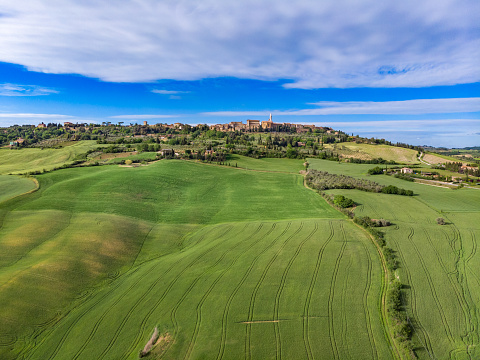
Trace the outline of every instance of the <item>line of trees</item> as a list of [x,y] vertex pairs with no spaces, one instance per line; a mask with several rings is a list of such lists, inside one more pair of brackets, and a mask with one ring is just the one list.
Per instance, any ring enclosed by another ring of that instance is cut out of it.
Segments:
[[344,175],[331,174],[325,171],[309,170],[306,176],[307,184],[311,187],[318,190],[339,189],[354,189],[371,192],[402,195],[411,196],[413,195],[413,191],[400,188],[393,185],[385,186],[369,180],[359,179]]

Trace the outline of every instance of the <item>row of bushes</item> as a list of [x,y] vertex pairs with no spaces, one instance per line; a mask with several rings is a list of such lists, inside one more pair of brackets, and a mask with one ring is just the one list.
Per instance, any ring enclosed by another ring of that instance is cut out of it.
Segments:
[[387,311],[393,330],[394,338],[411,358],[416,358],[413,348],[413,344],[411,340],[413,332],[413,328],[409,321],[403,308],[402,293],[403,284],[394,276],[394,272],[398,267],[398,263],[396,259],[394,250],[390,248],[386,247],[386,242],[384,237],[384,233],[378,230],[378,224],[389,223],[385,220],[376,220],[372,219],[367,216],[359,217],[354,216],[353,221],[366,229],[370,233],[381,248],[390,276],[389,289],[387,295]]
[[307,184],[311,187],[318,190],[337,189],[355,189],[372,192],[403,195],[409,196],[413,196],[413,191],[399,188],[393,185],[385,186],[369,180],[359,179],[344,175],[331,174],[325,171],[309,170],[306,176]]

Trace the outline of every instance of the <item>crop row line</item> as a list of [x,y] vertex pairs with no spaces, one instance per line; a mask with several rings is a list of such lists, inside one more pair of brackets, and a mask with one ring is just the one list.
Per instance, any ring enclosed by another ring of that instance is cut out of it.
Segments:
[[[222,244],[219,240],[215,245],[209,248],[194,259],[181,271],[177,274],[173,280],[167,286],[162,294],[150,309],[144,317],[141,322],[140,326],[140,330],[137,335],[131,343],[129,347],[124,354],[123,357],[124,358],[128,357],[135,349],[140,340],[142,335],[146,329],[146,325],[148,321],[152,315],[156,310],[171,289],[176,283],[179,279],[187,270],[191,268],[201,259],[207,254],[215,249]],[[217,241],[222,238],[234,228],[230,225],[221,235],[217,237]],[[174,263],[165,271],[163,275],[158,278],[160,279],[174,268],[178,266],[178,263]],[[207,234],[214,231],[216,227],[212,227],[210,230],[202,234],[201,238],[203,239]]]
[[339,359],[339,352],[337,344],[335,338],[335,333],[333,315],[333,303],[335,287],[336,282],[340,263],[342,257],[346,246],[346,238],[344,229],[342,224],[340,224],[340,228],[342,232],[342,236],[344,241],[342,242],[342,246],[336,260],[334,270],[332,276],[328,301],[329,328],[329,334],[332,351],[333,355],[335,359]]
[[[433,359],[435,358],[432,347],[430,338],[426,329],[424,328],[419,319],[417,310],[416,301],[417,301],[415,287],[412,280],[407,264],[406,259],[398,243],[392,235],[391,240],[395,245],[396,251],[400,254],[401,263],[404,264],[403,270],[404,270],[408,283],[410,287],[411,297],[411,307],[415,321],[413,325],[411,319],[407,316],[407,320],[412,326],[417,337],[431,358]],[[416,329],[420,330],[423,340],[420,337]],[[399,226],[395,226],[395,230],[399,230]],[[406,304],[405,298],[403,303]]]
[[[191,339],[186,353],[184,357],[185,360],[190,358],[191,353],[196,342],[200,326],[201,320],[201,313],[202,307],[205,301],[210,294],[213,289],[216,285],[229,270],[233,267],[240,257],[248,251],[259,242],[254,242],[234,259],[227,268],[225,268],[219,276],[215,280],[208,289],[198,304],[196,309],[197,315],[194,332]],[[274,222],[268,232],[263,236],[266,237],[275,229],[276,225]],[[260,229],[254,234],[250,236],[252,239],[257,234]]]
[[[172,309],[170,315],[172,324],[174,329],[172,338],[173,340],[165,350],[164,354],[167,352],[173,342],[176,338],[178,334],[178,322],[176,316],[178,309],[188,295],[200,279],[210,270],[215,268],[225,257],[228,254],[236,248],[243,244],[241,241],[237,241],[237,243],[233,246],[224,252],[222,254],[217,260],[216,262],[194,279],[190,285],[185,291]],[[263,223],[261,223],[254,233],[250,238],[250,239],[254,238],[254,235],[259,232],[262,227],[263,227]],[[248,222],[245,226],[245,229],[248,225]],[[250,246],[252,246],[256,243],[254,243]]]
[[[303,227],[303,223],[301,223],[294,233],[285,239],[285,240],[277,251],[272,257],[267,264],[258,281],[257,282],[250,298],[247,323],[246,328],[246,350],[245,354],[247,359],[251,359],[251,321],[253,320],[254,308],[257,294],[270,268],[289,241],[297,235],[301,231]],[[290,226],[290,222],[284,231],[279,237],[280,238],[286,233]],[[223,357],[224,345],[222,351],[222,355]],[[221,359],[221,357],[217,357],[217,360]],[[225,338],[222,336],[223,342]],[[226,313],[225,316],[225,322],[226,320]]]
[[307,358],[309,360],[314,359],[314,357],[310,342],[309,333],[309,313],[311,300],[318,276],[320,266],[325,248],[332,239],[334,235],[334,230],[333,226],[332,221],[329,221],[330,234],[320,248],[317,257],[316,263],[309,286],[306,297],[303,310],[303,337]]
[[292,266],[299,254],[305,243],[312,238],[314,234],[318,231],[318,223],[315,222],[314,228],[310,234],[298,245],[293,255],[289,261],[282,275],[280,284],[277,290],[274,306],[274,315],[273,317],[274,321],[274,325],[276,344],[276,358],[280,360],[281,358],[281,337],[279,324],[278,319],[279,319],[279,315],[280,299],[283,292],[288,274]]

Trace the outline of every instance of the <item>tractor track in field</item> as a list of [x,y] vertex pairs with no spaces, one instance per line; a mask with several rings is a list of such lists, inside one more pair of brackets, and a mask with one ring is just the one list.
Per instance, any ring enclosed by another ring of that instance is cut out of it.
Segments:
[[[250,298],[246,330],[245,349],[245,355],[246,359],[251,359],[251,326],[253,319],[255,302],[257,294],[270,268],[289,241],[297,235],[303,229],[303,223],[301,223],[294,233],[285,239],[281,246],[268,262],[255,286]],[[224,312],[224,316],[222,322],[222,338],[219,353],[217,360],[221,359],[223,356],[226,338],[226,318],[228,315],[228,309],[226,308]],[[275,241],[276,241],[287,233],[292,223],[288,223],[288,225]],[[232,295],[236,294],[238,290],[236,288]],[[230,299],[229,297],[229,303],[234,298]]]
[[[52,359],[56,357],[59,351],[70,334],[74,327],[82,318],[82,317],[88,313],[96,306],[100,303],[109,295],[123,284],[123,281],[119,281],[114,287],[104,294],[79,315],[75,319],[65,332],[61,337],[59,342],[56,345],[53,352],[48,359]],[[49,339],[52,335],[53,331],[43,339],[40,343],[35,346],[37,348],[43,343]],[[138,269],[134,269],[130,275],[138,271]],[[34,352],[26,358],[32,357],[36,353]]]
[[[391,241],[395,244],[395,250],[399,253],[401,261],[403,265],[403,270],[407,279],[407,283],[410,287],[410,291],[411,295],[410,300],[412,312],[415,320],[415,324],[413,325],[407,314],[407,319],[413,327],[414,331],[424,348],[432,359],[436,358],[434,354],[433,349],[431,344],[431,340],[427,331],[421,323],[419,319],[417,309],[416,302],[417,300],[415,288],[412,281],[410,273],[408,269],[406,260],[404,255],[398,243],[395,239],[395,237],[391,237]],[[421,339],[416,330],[420,330],[423,340]],[[404,298],[402,303],[406,304],[407,303]],[[394,230],[398,230],[397,226]]]
[[[139,284],[142,280],[154,270],[159,264],[155,264],[147,271],[136,281],[120,296],[117,299],[98,319],[95,323],[86,341],[82,345],[80,349],[76,352],[72,360],[77,360],[83,352],[95,335],[97,333],[98,329],[103,321],[112,309]],[[136,272],[136,270],[133,271],[132,274]],[[56,355],[49,360],[54,358]],[[128,315],[130,311],[126,314]]]
[[[465,323],[469,325],[471,333],[475,327],[471,322],[477,319],[472,319],[468,312],[469,308],[466,297],[467,297],[467,291],[470,298],[471,298],[469,291],[462,286],[462,284],[458,282],[458,277],[456,283],[452,280],[440,255],[434,245],[427,231],[423,229],[426,237],[436,256],[437,260],[441,266],[443,271],[455,293],[458,302],[462,310],[464,317]],[[465,343],[466,346],[470,345]]]
[[[176,316],[178,309],[188,295],[197,283],[208,271],[213,269],[232,251],[236,248],[243,244],[243,242],[239,241],[237,243],[223,253],[217,260],[214,264],[213,264],[206,270],[198,276],[194,280],[183,294],[181,298],[177,301],[170,314],[172,324],[174,329],[172,338],[173,340],[167,347],[164,351],[162,355],[168,352],[171,345],[175,340],[178,334],[178,322]],[[249,235],[249,239],[254,239],[254,236],[260,231],[263,226],[263,223],[261,223],[256,230],[252,235]],[[234,259],[234,262],[245,252],[247,251],[257,243],[255,241],[251,245]],[[244,231],[247,228],[249,223],[245,225]]]
[[439,300],[436,290],[435,290],[433,281],[422,256],[418,248],[413,240],[414,233],[414,229],[410,227],[410,233],[407,238],[415,251],[419,259],[425,274],[431,292],[436,305],[447,337],[452,345],[455,343],[454,339],[444,311]]
[[334,359],[340,359],[339,353],[338,346],[335,339],[335,333],[333,315],[333,299],[335,295],[335,284],[336,284],[339,267],[346,245],[346,238],[344,229],[342,224],[340,224],[340,228],[342,232],[343,241],[342,246],[336,260],[331,282],[330,287],[328,302],[328,309],[329,331],[330,343]]
[[468,263],[473,257],[476,254],[477,250],[477,246],[476,237],[474,232],[471,228],[470,230],[472,242],[472,250],[468,257],[465,260],[466,263]]
[[[235,296],[239,290],[243,285],[260,257],[262,255],[269,249],[276,244],[279,238],[281,238],[290,227],[291,223],[288,223],[285,230],[278,236],[273,240],[260,252],[254,257],[248,268],[243,276],[240,280],[228,299],[223,312],[222,321],[222,330],[220,344],[220,349],[217,358],[220,356],[220,358],[223,357],[223,353],[225,349],[226,327],[227,319],[231,304]],[[273,222],[272,228],[267,235],[268,235],[275,229],[277,224]]]
[[[130,346],[123,356],[125,358],[134,351],[142,336],[146,329],[146,325],[148,321],[152,315],[181,276],[204,256],[211,251],[218,247],[222,243],[218,242],[218,243],[204,252],[198,256],[193,260],[179,273],[175,277],[168,285],[165,289],[162,295],[155,303],[150,309],[142,320],[140,326],[140,330],[130,345]],[[226,231],[217,237],[218,240],[223,237],[232,230],[233,226],[229,226]],[[164,274],[168,273],[172,269],[179,265],[175,262],[166,270]],[[207,234],[215,229],[214,227],[199,237],[203,240]]]
[[469,350],[470,346],[475,346],[475,340],[478,344],[478,336],[475,332],[475,329],[478,329],[478,319],[475,302],[472,297],[468,283],[467,272],[467,268],[470,268],[465,257],[465,251],[463,244],[462,234],[455,224],[452,224],[456,238],[459,243],[459,250],[456,252],[457,258],[455,265],[457,281],[462,291],[462,298],[464,301],[464,307],[461,308],[464,311],[465,321],[467,327],[465,335],[461,336],[462,341],[466,347],[466,352],[470,359],[472,358]]
[[282,356],[281,351],[281,338],[279,322],[279,315],[280,299],[283,292],[288,274],[292,266],[306,242],[312,238],[314,234],[318,231],[318,223],[315,222],[314,228],[297,247],[293,255],[289,261],[282,275],[281,281],[276,294],[274,305],[274,310],[273,317],[274,323],[274,327],[276,343],[276,359],[280,360]]
[[303,312],[303,338],[306,354],[308,360],[313,360],[314,358],[313,352],[311,347],[309,335],[309,317],[310,305],[313,293],[316,283],[325,248],[332,239],[334,235],[334,230],[332,221],[329,222],[330,233],[326,240],[322,245],[319,250],[315,267],[310,283],[304,305]]
[[345,272],[346,274],[343,281],[342,293],[340,302],[341,306],[341,335],[342,343],[343,341],[345,351],[349,358],[353,358],[349,352],[348,353],[349,347],[347,346],[348,342],[347,333],[348,329],[346,302],[346,290],[348,287],[348,283],[351,265],[352,263],[352,259],[353,258],[349,257],[347,267],[346,265]]
[[[117,304],[127,295],[145,278],[158,266],[161,264],[159,263],[153,265],[151,269],[145,273],[136,281],[104,312],[96,322],[86,341],[82,345],[82,346],[77,352],[71,360],[77,360],[83,352],[95,335],[98,329],[105,318],[112,309]],[[158,278],[156,282],[160,281],[163,277],[166,274],[173,268],[177,265],[173,264],[170,268],[165,271],[163,275]],[[126,316],[129,317],[130,310]],[[116,331],[114,338],[118,335]],[[227,231],[227,232],[231,230],[231,226]]]
[[366,257],[367,261],[367,278],[364,290],[363,297],[363,307],[365,310],[365,317],[366,327],[372,351],[372,359],[378,359],[378,354],[376,348],[376,343],[371,323],[370,312],[368,306],[368,295],[370,291],[371,286],[372,266],[372,262],[367,248],[365,244],[361,241],[362,246],[365,252]]
[[[242,252],[237,255],[233,260],[228,267],[224,269],[207,290],[204,295],[200,301],[197,305],[196,310],[196,321],[195,325],[194,332],[188,346],[187,351],[184,357],[185,360],[190,358],[192,352],[197,338],[201,322],[201,312],[203,304],[210,294],[213,289],[216,285],[227,272],[234,266],[238,259],[256,245],[259,242],[254,242],[247,248]],[[268,236],[275,228],[275,223],[274,223],[264,236]],[[253,238],[260,230],[259,228],[256,233],[248,237]]]

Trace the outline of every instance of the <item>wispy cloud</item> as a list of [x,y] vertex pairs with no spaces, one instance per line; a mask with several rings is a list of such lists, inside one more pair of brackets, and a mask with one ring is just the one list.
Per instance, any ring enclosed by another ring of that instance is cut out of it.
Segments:
[[56,94],[60,92],[50,88],[42,87],[34,85],[25,85],[5,83],[0,85],[0,96],[43,96],[47,95]]
[[332,102],[323,101],[310,104],[320,107],[316,108],[285,111],[272,110],[274,111],[227,111],[205,112],[200,115],[205,116],[265,116],[270,112],[274,115],[307,116],[316,115],[340,115],[363,114],[425,114],[448,113],[461,113],[476,112],[480,111],[480,98],[447,98],[445,99],[422,99],[398,101],[372,102]]
[[180,117],[182,115],[176,115],[148,114],[140,114],[138,115],[121,115],[111,116],[108,118],[121,119],[143,119],[172,118]]
[[166,95],[175,94],[189,93],[189,91],[183,91],[171,90],[159,89],[155,89],[151,91],[154,93]]
[[383,2],[368,0],[353,2],[349,0],[328,1],[246,0],[240,2],[207,0],[201,2],[181,1],[127,0],[120,3],[113,9],[109,3],[68,0],[56,3],[53,8],[49,2],[30,0],[27,7],[25,2],[3,2],[1,11],[9,15],[0,22],[0,48],[9,50],[0,53],[0,61],[24,65],[31,70],[54,73],[75,73],[115,82],[148,82],[160,79],[189,80],[224,76],[267,80],[284,79],[289,80],[285,87],[293,88],[354,87],[420,87],[479,82],[480,78],[480,29],[478,19],[480,4],[478,0],[438,0]]

